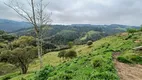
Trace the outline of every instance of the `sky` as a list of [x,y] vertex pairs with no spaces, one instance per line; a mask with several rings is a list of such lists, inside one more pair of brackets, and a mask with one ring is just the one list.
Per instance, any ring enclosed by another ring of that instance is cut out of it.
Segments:
[[[51,18],[53,22],[51,23],[56,24],[116,24],[133,25],[141,25],[142,23],[142,0],[44,0],[45,2],[43,3],[49,3],[49,6],[48,4],[47,8],[46,12],[51,13],[52,13]],[[16,14],[15,11],[14,11],[2,3],[4,1],[8,4],[7,0],[5,0],[0,0],[0,18],[5,19],[7,19],[19,21],[24,21],[21,17]],[[24,4],[24,7],[28,9],[30,6],[25,2],[28,0],[17,0]]]

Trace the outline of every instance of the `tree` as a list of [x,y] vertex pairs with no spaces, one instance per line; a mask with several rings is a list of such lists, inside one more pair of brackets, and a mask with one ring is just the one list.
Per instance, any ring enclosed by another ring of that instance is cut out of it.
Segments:
[[31,46],[36,46],[35,43],[36,45],[34,37],[30,36],[22,36],[20,37],[16,40],[15,40],[11,43],[14,48],[19,47],[23,47],[33,45]]
[[43,33],[42,31],[44,30],[42,30],[44,26],[45,26],[51,22],[50,16],[51,15],[45,12],[48,4],[44,4],[43,0],[39,0],[37,1],[33,0],[29,0],[27,1],[30,7],[29,9],[25,9],[27,8],[22,5],[24,4],[22,4],[16,0],[10,0],[10,3],[8,4],[6,3],[4,4],[11,8],[19,15],[23,18],[27,20],[29,22],[34,26],[34,28],[36,35],[37,43],[38,51],[38,55],[40,62],[40,69],[42,66],[42,57],[41,59],[42,53],[42,33]]
[[13,50],[6,50],[1,52],[0,57],[0,61],[3,62],[7,62],[21,68],[21,70],[22,74],[26,74],[28,70],[29,62],[30,64],[33,60],[33,59],[37,57],[36,52],[37,52],[37,48],[32,46],[26,46],[28,47],[21,48],[17,48]]
[[[12,64],[16,66],[21,68],[21,72],[24,74],[28,73],[27,72],[29,63],[33,61],[33,59],[37,57],[36,52],[37,54],[37,48],[34,44],[35,40],[34,37],[30,36],[22,36],[20,37],[16,40],[13,41],[10,46],[12,47],[9,49],[2,49],[2,51],[0,51],[0,61],[3,62],[7,62]],[[7,46],[9,46],[8,44]]]
[[73,42],[69,41],[71,42],[68,42],[68,45],[71,49],[73,46]]

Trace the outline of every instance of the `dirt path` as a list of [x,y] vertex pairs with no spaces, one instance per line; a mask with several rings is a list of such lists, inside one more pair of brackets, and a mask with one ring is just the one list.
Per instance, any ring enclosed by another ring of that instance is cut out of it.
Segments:
[[120,80],[142,80],[142,65],[130,65],[122,63],[116,60],[116,57],[121,53],[115,53],[117,54],[113,55],[114,59],[114,63],[117,71],[120,78]]

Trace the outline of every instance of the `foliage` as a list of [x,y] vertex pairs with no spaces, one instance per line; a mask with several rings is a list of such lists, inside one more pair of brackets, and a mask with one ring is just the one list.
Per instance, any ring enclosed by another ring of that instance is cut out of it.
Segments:
[[47,80],[49,77],[50,71],[51,73],[54,69],[52,66],[48,65],[46,66],[44,66],[46,67],[40,70],[41,71],[36,72],[34,80]]
[[142,64],[142,57],[139,56],[139,55],[132,53],[126,53],[121,55],[117,58],[120,62],[127,63],[132,63],[130,64],[134,63],[138,64]]
[[60,51],[58,54],[58,57],[63,58],[65,57],[65,55],[67,52],[63,50],[64,51]]
[[[131,35],[131,37],[129,37],[129,35],[124,36],[120,36],[114,35],[116,36],[110,36],[94,42],[91,48],[87,48],[87,46],[85,45],[80,45],[81,47],[80,49],[79,46],[76,46],[72,48],[72,49],[79,53],[78,56],[78,57],[72,59],[72,60],[60,64],[58,63],[56,67],[53,68],[55,69],[47,74],[47,76],[43,76],[46,78],[48,75],[48,80],[63,80],[67,79],[78,80],[105,80],[119,80],[119,78],[116,71],[114,67],[114,64],[112,60],[112,54],[116,52],[120,52],[121,54],[117,59],[120,61],[133,64],[141,64],[141,54],[138,53],[132,50],[134,47],[138,47],[135,45],[138,44],[140,45],[142,43],[136,43],[134,37],[137,37],[136,40],[141,40],[142,38],[141,36],[142,34],[141,32],[135,32],[137,33]],[[44,59],[46,59],[48,58],[48,60],[44,61],[45,63],[49,61],[49,62],[57,64],[55,62],[56,60],[60,61],[59,60],[59,58],[57,59],[58,52],[57,50],[57,52],[53,52],[44,55]],[[95,65],[97,62],[95,61],[100,61],[99,64],[100,66],[96,65],[98,66],[94,68],[93,63],[93,61]],[[38,65],[39,64],[32,64],[32,68]],[[45,57],[45,56],[49,56],[49,57]],[[52,58],[49,58],[50,56]],[[38,68],[34,69],[35,70]],[[128,37],[130,38],[127,38]],[[126,38],[128,39],[125,39]]]
[[21,36],[23,37],[18,37],[20,38],[16,40],[12,42],[10,42],[12,43],[5,46],[7,47],[3,47],[2,51],[0,51],[0,61],[3,62],[7,62],[21,68],[21,72],[24,74],[27,72],[29,63],[33,61],[33,59],[37,57],[36,55],[37,51],[37,49],[38,48],[34,47],[34,43],[35,39],[33,37],[27,36]]
[[[90,26],[82,25],[78,26],[74,25],[50,25],[50,27],[44,27],[43,29],[43,33],[44,41],[52,43],[58,45],[64,45],[69,44],[67,43],[71,41],[74,42],[76,44],[84,44],[89,40],[95,41],[101,39],[101,38],[109,35],[113,35],[121,32],[123,32],[129,27],[122,25],[104,25],[106,26],[102,25],[88,25]],[[14,32],[16,34],[19,36],[27,35],[30,36],[35,36],[34,31],[32,28],[28,28],[30,29],[25,29]],[[122,28],[120,29],[117,28]]]
[[5,32],[0,30],[0,42],[5,42],[9,41],[9,42],[13,41],[16,37],[17,36],[11,35]]
[[73,58],[77,56],[77,55],[76,51],[72,50],[70,50],[66,52],[64,56],[66,57],[64,58]]
[[127,30],[128,33],[133,33],[137,32],[137,29],[132,28],[130,28],[128,29]]
[[7,33],[1,30],[0,31],[0,35]]
[[14,48],[17,47],[22,47],[31,45],[35,46],[36,45],[35,40],[35,38],[31,36],[22,36],[20,37],[16,40],[15,40],[11,43]]
[[16,66],[21,68],[23,74],[27,73],[29,63],[33,61],[34,58],[36,58],[37,48],[32,46],[28,46],[24,48],[17,48],[11,51],[12,50],[6,50],[1,53],[0,57],[0,61],[3,62],[7,62],[12,64]]
[[142,31],[142,26],[141,24],[139,31]]
[[68,45],[71,49],[73,46],[73,42],[68,42]]
[[104,62],[103,56],[102,55],[98,55],[97,57],[96,55],[92,61],[92,64],[94,68],[102,66]]
[[117,60],[124,63],[131,63],[131,61],[130,61],[125,58],[121,56],[120,56],[116,58],[118,59]]
[[92,41],[88,41],[87,44],[89,46],[93,44],[93,42]]
[[58,53],[58,57],[63,58],[73,58],[77,56],[77,55],[76,51],[72,50],[68,50],[70,51],[61,51]]

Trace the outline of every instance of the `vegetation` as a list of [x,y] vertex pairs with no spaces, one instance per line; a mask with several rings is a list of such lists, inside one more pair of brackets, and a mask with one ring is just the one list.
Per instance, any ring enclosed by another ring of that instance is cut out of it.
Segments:
[[47,65],[45,68],[37,72],[36,73],[34,80],[47,80],[49,77],[49,73],[53,71],[55,69],[51,66]]
[[[55,44],[57,47],[63,45],[68,45],[69,42],[73,42],[75,44],[85,44],[90,40],[95,41],[107,36],[112,35],[123,32],[127,30],[127,28],[130,28],[131,26],[117,25],[89,25],[90,26],[83,25],[80,27],[81,26],[71,25],[51,25],[47,27],[44,27],[43,30],[43,37],[44,41],[52,44]],[[34,36],[36,37],[35,33],[34,35],[34,30],[31,28],[27,28],[29,29],[24,29],[18,30],[12,33],[17,35],[20,36],[26,35],[30,36]],[[131,27],[134,28],[138,29],[138,27]]]
[[58,53],[58,57],[65,59],[63,58],[65,58],[65,54],[68,52],[65,51],[61,51]]
[[23,36],[18,39],[12,42],[10,42],[12,43],[8,45],[7,44],[8,48],[3,48],[3,49],[0,54],[0,61],[3,62],[7,62],[21,68],[21,73],[25,74],[26,73],[27,73],[28,68],[29,64],[33,61],[33,59],[37,57],[37,48],[33,45],[35,45],[34,43],[34,39],[33,37]]
[[77,56],[77,55],[76,51],[72,50],[68,50],[70,51],[61,51],[58,53],[58,57],[63,58],[63,59],[66,58],[66,59],[69,58],[73,58]]
[[[119,56],[118,54],[117,60],[124,63],[133,64],[142,64],[142,62],[141,51],[136,51],[132,49],[139,46],[142,46],[142,40],[141,42],[142,36],[141,38],[142,33],[140,32],[136,32],[134,33],[125,33],[119,34],[112,36],[110,36],[94,42],[92,45],[92,47],[88,48],[88,45],[75,45],[70,48],[72,49],[66,49],[66,50],[50,52],[46,54],[43,55],[43,61],[44,66],[47,65],[47,66],[38,71],[37,71],[39,64],[37,59],[33,60],[33,62],[29,62],[29,69],[27,74],[23,75],[21,75],[17,72],[5,75],[0,77],[0,79],[5,79],[18,80],[22,79],[33,80],[37,79],[38,80],[89,80],[104,80],[102,79],[109,80],[119,80],[119,78],[115,69],[113,61],[112,55],[117,53],[118,51],[120,54]],[[3,53],[3,50],[1,54],[8,53],[12,51],[16,50],[15,52],[17,54],[16,52],[19,52],[23,54],[26,54],[19,51],[22,51],[24,49],[31,46],[36,48],[35,46],[35,42],[31,39],[27,40],[30,42],[28,44],[24,43],[28,41],[25,41],[23,38],[21,42],[21,38],[19,38],[16,40],[11,42],[11,45],[13,45],[19,42],[19,43],[23,43],[24,44],[23,46],[15,45],[15,47],[10,48],[13,50],[4,51]],[[60,58],[70,58],[70,60],[62,62],[61,60],[60,62]],[[4,42],[0,45],[4,46],[8,46],[3,44],[6,44]],[[7,58],[3,59],[3,63],[4,62],[8,61],[5,59]],[[16,49],[19,48],[17,49],[22,48],[22,50],[18,51]],[[6,48],[4,47],[0,49],[4,49]]]
[[12,9],[20,16],[26,20],[30,23],[31,23],[34,28],[34,30],[36,37],[37,41],[36,39],[38,51],[38,57],[40,61],[40,69],[42,66],[42,58],[41,60],[43,51],[42,45],[43,43],[42,44],[43,40],[43,35],[42,37],[43,33],[42,35],[43,31],[43,27],[47,27],[47,26],[51,20],[50,18],[50,14],[48,14],[48,13],[44,11],[47,7],[46,5],[48,5],[44,3],[43,0],[41,0],[38,2],[37,2],[33,0],[28,1],[30,2],[26,1],[30,4],[27,5],[30,7],[30,10],[27,10],[23,4],[22,6],[22,3],[17,1],[13,1],[11,0],[8,5],[8,3],[5,3],[5,5]]
[[93,44],[93,42],[92,41],[88,41],[87,44],[89,46]]
[[68,45],[71,49],[73,46],[73,42],[68,42]]
[[127,29],[127,32],[130,33],[134,33],[138,31],[139,30],[132,28]]

